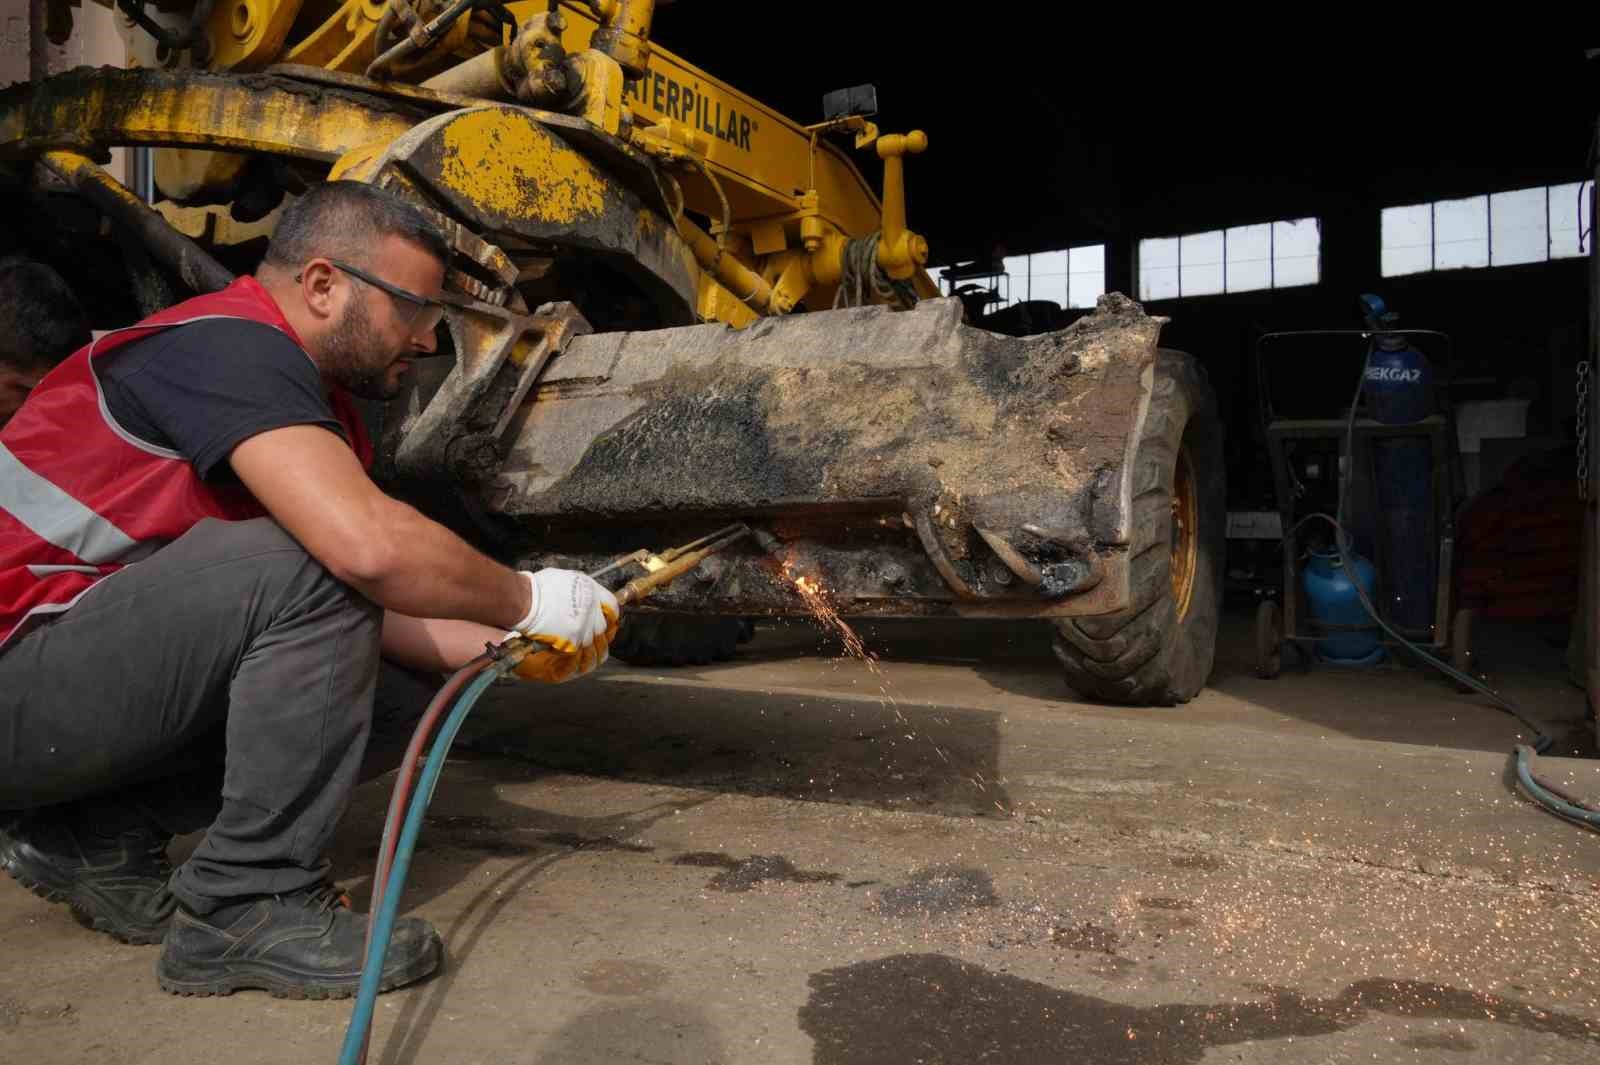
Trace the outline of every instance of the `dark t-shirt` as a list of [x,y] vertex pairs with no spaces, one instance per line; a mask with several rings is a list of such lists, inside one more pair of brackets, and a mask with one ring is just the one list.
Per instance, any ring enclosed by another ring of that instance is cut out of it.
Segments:
[[227,458],[239,443],[262,432],[297,424],[320,424],[343,436],[344,432],[329,403],[320,374],[308,355],[280,331],[263,323],[233,319],[199,321],[136,340],[93,360],[110,414],[124,430],[145,443],[174,451],[189,461],[204,480],[223,481],[235,479]]

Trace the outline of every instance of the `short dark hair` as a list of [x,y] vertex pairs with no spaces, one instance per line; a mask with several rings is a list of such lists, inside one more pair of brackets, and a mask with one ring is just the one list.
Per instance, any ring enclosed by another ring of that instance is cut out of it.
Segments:
[[315,185],[284,209],[269,244],[264,261],[274,266],[296,268],[313,258],[345,259],[364,266],[371,260],[376,240],[394,235],[415,243],[443,263],[448,263],[450,248],[443,234],[420,210],[390,192],[362,182],[340,180]]
[[42,263],[17,257],[0,260],[0,362],[19,370],[39,370],[52,368],[92,339],[89,323],[81,305],[60,275],[52,268]]

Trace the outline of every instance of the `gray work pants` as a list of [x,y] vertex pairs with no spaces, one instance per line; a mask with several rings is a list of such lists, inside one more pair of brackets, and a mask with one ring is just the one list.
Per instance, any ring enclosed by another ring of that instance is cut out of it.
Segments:
[[[359,779],[372,727],[381,620],[379,608],[331,575],[272,519],[238,522],[202,521],[180,539],[96,585],[64,615],[0,650],[0,810],[27,810],[69,802],[102,821],[144,816],[175,835],[208,826],[203,842],[173,876],[172,889],[184,906],[201,915],[241,897],[294,891],[323,880],[329,866],[322,855]],[[402,734],[422,707],[413,694],[391,725]]]

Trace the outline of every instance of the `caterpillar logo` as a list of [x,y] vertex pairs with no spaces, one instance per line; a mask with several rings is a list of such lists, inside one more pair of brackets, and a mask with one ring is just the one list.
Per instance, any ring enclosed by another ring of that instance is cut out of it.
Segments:
[[1407,369],[1398,367],[1372,367],[1367,370],[1366,377],[1369,381],[1409,383],[1415,383],[1421,379],[1421,370],[1416,368]]
[[625,85],[624,96],[657,113],[684,123],[748,152],[751,148],[750,137],[757,124],[748,116],[737,112],[730,103],[726,108],[722,100],[713,98],[691,86],[678,82],[659,73],[647,71],[642,77]]

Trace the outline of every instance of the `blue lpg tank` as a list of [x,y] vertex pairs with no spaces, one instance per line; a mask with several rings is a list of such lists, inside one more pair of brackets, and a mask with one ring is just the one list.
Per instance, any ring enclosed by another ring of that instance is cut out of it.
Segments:
[[[1362,603],[1337,551],[1331,549],[1326,552],[1313,552],[1302,571],[1302,582],[1313,619],[1326,625],[1350,626],[1318,640],[1315,646],[1319,657],[1332,664],[1353,665],[1373,665],[1382,658],[1383,653],[1377,628]],[[1370,599],[1375,594],[1376,576],[1373,565],[1351,550],[1350,557],[1358,580]]]

